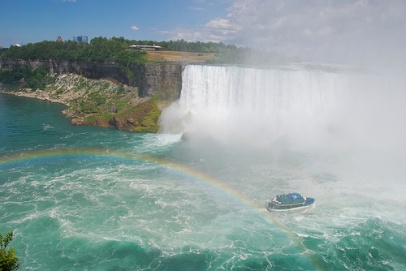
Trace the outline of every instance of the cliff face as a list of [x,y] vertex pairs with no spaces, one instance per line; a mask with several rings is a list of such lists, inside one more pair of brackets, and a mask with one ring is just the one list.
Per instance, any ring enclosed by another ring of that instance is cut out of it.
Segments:
[[142,81],[141,96],[146,97],[151,96],[155,94],[164,94],[170,91],[175,91],[177,95],[175,96],[179,97],[182,86],[182,72],[185,66],[181,64],[145,64],[145,74]]
[[176,63],[153,63],[133,65],[126,68],[120,65],[113,63],[100,63],[78,62],[66,61],[44,60],[1,59],[1,68],[11,68],[22,65],[34,69],[44,65],[48,68],[51,73],[64,74],[72,73],[84,76],[92,79],[111,78],[121,83],[139,88],[139,95],[142,97],[150,97],[156,94],[162,94],[166,96],[169,90],[175,96],[179,97],[182,83],[182,72],[184,65]]

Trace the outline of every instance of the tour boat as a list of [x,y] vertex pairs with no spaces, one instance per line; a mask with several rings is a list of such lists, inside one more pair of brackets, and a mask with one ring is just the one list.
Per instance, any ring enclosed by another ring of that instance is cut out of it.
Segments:
[[268,211],[285,211],[301,209],[307,208],[313,205],[316,199],[308,197],[304,197],[298,193],[289,193],[287,194],[277,195],[275,198],[270,201],[266,201],[265,205]]

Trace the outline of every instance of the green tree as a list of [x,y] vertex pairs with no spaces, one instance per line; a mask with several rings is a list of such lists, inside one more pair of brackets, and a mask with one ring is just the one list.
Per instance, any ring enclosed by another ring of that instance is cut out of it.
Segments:
[[15,251],[13,247],[7,249],[7,247],[12,240],[13,238],[13,232],[8,232],[4,238],[3,237],[1,233],[0,235],[0,271],[4,271],[17,270],[19,267],[18,260],[19,260],[17,256],[15,255]]

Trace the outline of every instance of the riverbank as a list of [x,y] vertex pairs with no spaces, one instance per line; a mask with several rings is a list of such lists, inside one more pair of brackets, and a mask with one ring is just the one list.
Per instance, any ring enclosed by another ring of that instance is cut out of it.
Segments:
[[60,99],[54,99],[50,97],[49,93],[45,92],[47,91],[37,90],[33,92],[17,91],[16,92],[4,91],[4,90],[0,88],[0,94],[4,94],[15,95],[15,96],[31,98],[40,100],[47,101],[55,103],[63,104],[64,105],[69,106],[68,102],[66,100]]
[[156,99],[146,98],[140,98],[138,95],[138,88],[122,84],[113,80],[103,79],[89,79],[79,75],[73,74],[64,74],[56,76],[54,82],[50,84],[43,90],[38,90],[32,91],[22,85],[9,90],[4,86],[0,86],[0,92],[2,93],[25,97],[62,104],[68,107],[62,112],[66,117],[71,118],[71,123],[75,125],[83,125],[109,127],[114,127],[121,130],[125,130],[133,132],[157,132],[159,128],[158,123],[158,119],[161,112],[157,103]]

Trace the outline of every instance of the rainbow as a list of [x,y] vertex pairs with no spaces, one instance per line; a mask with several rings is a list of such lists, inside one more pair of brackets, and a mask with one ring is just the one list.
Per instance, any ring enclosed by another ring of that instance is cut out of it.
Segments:
[[42,150],[23,152],[18,153],[7,156],[0,157],[0,168],[21,167],[29,164],[42,163],[49,161],[75,159],[80,159],[91,158],[117,160],[132,162],[157,164],[190,177],[208,186],[212,189],[225,193],[244,205],[246,205],[259,212],[262,208],[260,205],[244,196],[243,194],[236,190],[231,186],[197,169],[165,159],[154,156],[128,153],[114,150],[114,151],[103,149],[52,149],[50,150]]
[[312,263],[316,270],[321,270],[323,269],[314,256],[305,246],[297,234],[291,231],[287,226],[280,222],[278,218],[265,210],[262,204],[260,205],[256,202],[248,198],[243,194],[228,184],[217,179],[199,170],[170,160],[148,155],[138,154],[132,154],[120,151],[103,149],[53,149],[49,150],[41,150],[22,152],[0,157],[0,170],[7,168],[12,168],[24,166],[29,164],[42,163],[49,161],[73,159],[83,159],[90,158],[116,160],[120,160],[130,162],[158,164],[158,165],[190,177],[204,185],[224,194],[259,214],[266,222],[277,227],[287,235],[297,246],[303,253],[309,257],[309,261]]

